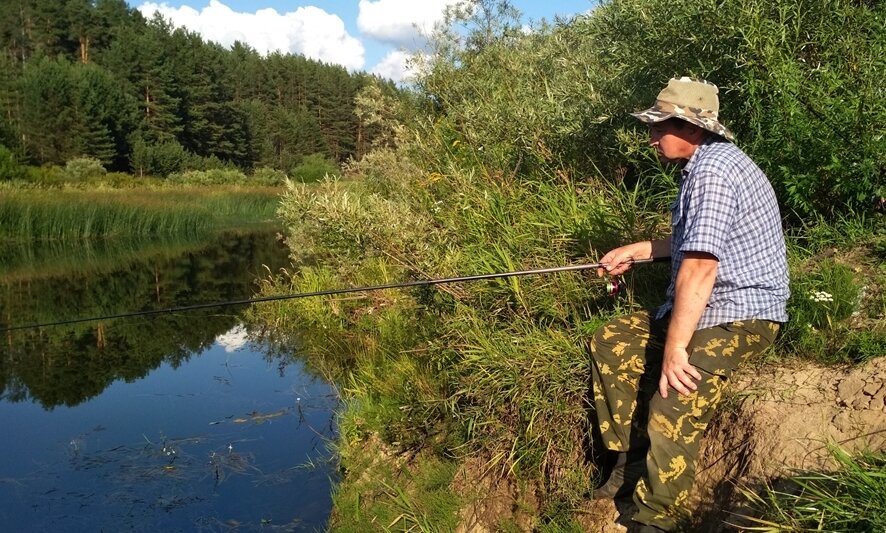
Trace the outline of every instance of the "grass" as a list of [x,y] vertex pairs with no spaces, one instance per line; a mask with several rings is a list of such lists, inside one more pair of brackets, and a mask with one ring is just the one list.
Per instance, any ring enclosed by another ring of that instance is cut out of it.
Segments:
[[339,450],[339,455],[345,459],[348,465],[346,475],[355,479],[355,483],[339,484],[334,493],[334,511],[329,526],[330,530],[342,533],[362,533],[368,531],[402,531],[430,533],[454,531],[457,524],[461,499],[448,490],[456,472],[455,462],[428,456],[398,469],[396,461],[377,461],[379,457],[390,459],[381,443],[377,441],[354,443],[360,450],[348,448]]
[[774,532],[860,532],[878,533],[886,530],[886,452],[865,452],[853,455],[833,444],[829,449],[838,469],[832,472],[797,472],[789,478],[785,488],[779,489],[767,485],[761,495],[747,488],[743,491],[752,503],[761,509],[761,517],[750,519],[755,525],[743,529],[747,531]]
[[219,187],[182,187],[158,189],[94,190],[64,189],[60,190],[0,188],[0,240],[22,242],[47,241],[77,241],[118,237],[133,238],[199,234],[211,229],[273,219],[280,190],[275,188]]
[[802,230],[789,235],[788,244],[791,275],[791,297],[788,303],[790,319],[780,337],[779,352],[784,356],[799,356],[828,364],[863,362],[883,355],[886,351],[886,272],[879,250],[886,240],[886,230],[881,221],[860,216],[854,219],[845,219],[835,222],[818,221],[806,224]]

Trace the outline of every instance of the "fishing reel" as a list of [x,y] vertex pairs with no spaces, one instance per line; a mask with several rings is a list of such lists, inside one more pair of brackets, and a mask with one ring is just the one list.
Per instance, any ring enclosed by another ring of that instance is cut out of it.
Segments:
[[618,296],[622,291],[624,287],[624,283],[620,280],[619,276],[612,276],[607,280],[606,287],[606,291],[609,296],[614,298]]

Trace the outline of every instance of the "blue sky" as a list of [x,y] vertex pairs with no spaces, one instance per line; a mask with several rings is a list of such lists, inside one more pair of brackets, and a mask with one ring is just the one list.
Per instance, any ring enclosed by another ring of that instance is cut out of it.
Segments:
[[[226,0],[126,0],[148,17],[157,10],[175,24],[199,33],[206,39],[229,45],[238,39],[263,53],[275,50],[301,54],[326,62],[340,64],[350,69],[372,72],[400,81],[406,74],[406,57],[424,43],[419,28],[429,29],[440,16],[445,6],[457,0]],[[512,4],[523,13],[524,22],[529,23],[560,16],[567,17],[590,10],[596,2],[592,0],[564,0],[560,1],[512,0]]]

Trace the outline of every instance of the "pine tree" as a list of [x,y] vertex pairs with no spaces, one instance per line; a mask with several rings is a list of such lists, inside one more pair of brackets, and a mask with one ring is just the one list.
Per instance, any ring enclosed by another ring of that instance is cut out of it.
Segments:
[[22,118],[21,127],[24,145],[34,162],[40,164],[48,163],[61,164],[73,157],[81,155],[82,145],[82,136],[85,130],[83,116],[79,113],[77,85],[70,65],[63,61],[51,60],[43,58],[27,65],[20,83],[22,98]]
[[78,103],[79,109],[85,120],[84,154],[97,158],[109,169],[123,170],[128,168],[128,161],[125,155],[129,152],[128,137],[135,128],[137,113],[136,106],[133,98],[122,90],[117,80],[107,70],[92,64],[79,66],[75,69],[78,89]]

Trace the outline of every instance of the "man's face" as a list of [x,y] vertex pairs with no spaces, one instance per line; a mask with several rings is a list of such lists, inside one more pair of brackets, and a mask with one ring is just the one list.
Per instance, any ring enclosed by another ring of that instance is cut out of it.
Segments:
[[691,158],[700,143],[703,136],[703,130],[695,125],[675,119],[671,119],[658,123],[654,123],[649,125],[650,137],[650,144],[656,151],[660,159],[665,162],[674,163],[684,162]]

